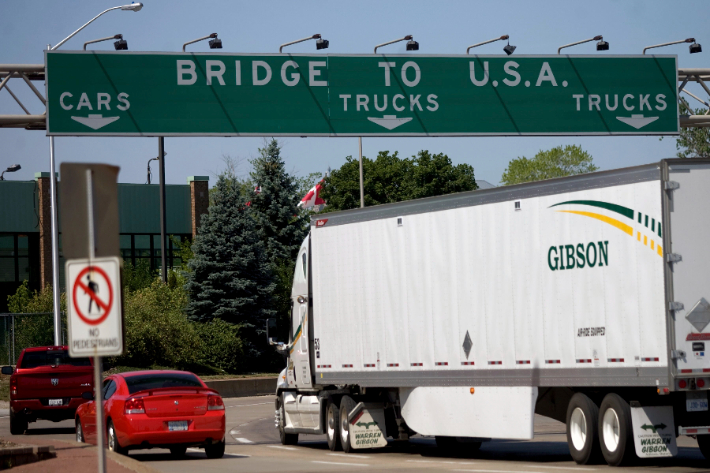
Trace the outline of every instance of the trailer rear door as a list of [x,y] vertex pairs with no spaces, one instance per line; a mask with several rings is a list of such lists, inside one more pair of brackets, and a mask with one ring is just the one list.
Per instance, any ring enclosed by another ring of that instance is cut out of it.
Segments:
[[677,375],[686,376],[690,373],[710,373],[710,187],[710,161],[689,159],[681,161],[675,160],[669,162],[669,201],[671,252],[675,255],[680,255],[682,260],[671,264],[673,291],[671,302],[681,302],[684,308],[674,311],[674,336],[675,348],[681,356],[677,358]]

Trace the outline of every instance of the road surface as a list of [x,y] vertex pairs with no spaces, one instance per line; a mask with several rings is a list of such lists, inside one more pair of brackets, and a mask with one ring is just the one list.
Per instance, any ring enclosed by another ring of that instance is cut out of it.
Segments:
[[[160,449],[130,451],[130,457],[166,473],[209,472],[332,472],[382,471],[415,472],[424,470],[431,472],[526,473],[602,472],[611,468],[606,465],[577,466],[568,453],[564,424],[536,415],[535,439],[530,441],[492,441],[484,444],[478,454],[453,457],[443,455],[436,447],[433,439],[416,437],[404,446],[391,445],[382,449],[352,454],[336,453],[328,451],[325,436],[301,435],[298,446],[281,446],[274,424],[274,396],[225,399],[227,422],[227,445],[224,459],[208,460],[202,450],[188,450],[185,458],[176,460],[170,456],[169,451]],[[710,462],[706,462],[693,439],[686,437],[679,437],[679,457],[666,460],[640,461],[632,467],[617,468],[613,471],[630,470],[640,473],[650,472],[677,473],[707,473]],[[44,438],[50,443],[52,439],[74,440],[73,421],[56,422],[40,421],[32,424],[25,435]],[[20,443],[22,438],[10,436],[8,412],[0,410],[0,437]]]

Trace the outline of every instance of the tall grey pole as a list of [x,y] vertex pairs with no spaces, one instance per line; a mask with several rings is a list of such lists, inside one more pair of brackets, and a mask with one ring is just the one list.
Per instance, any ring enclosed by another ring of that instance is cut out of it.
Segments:
[[54,137],[50,136],[50,188],[51,234],[52,256],[52,279],[53,301],[54,331],[54,346],[60,346],[61,342],[61,323],[60,300],[59,269],[58,229],[57,192],[56,174],[55,170],[56,166],[54,148]]
[[362,137],[359,137],[359,173],[360,195],[360,207],[363,208],[365,207],[364,200],[364,194],[363,171],[362,147]]
[[161,238],[161,273],[163,282],[167,283],[166,236],[166,211],[165,178],[165,166],[164,137],[159,137],[159,151],[158,155],[159,159],[160,189],[160,216]]

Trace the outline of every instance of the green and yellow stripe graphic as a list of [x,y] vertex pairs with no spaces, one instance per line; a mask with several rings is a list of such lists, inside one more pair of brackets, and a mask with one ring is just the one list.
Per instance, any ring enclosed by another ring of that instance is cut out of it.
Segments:
[[[650,230],[650,238],[644,231],[643,235],[639,230],[636,231],[637,241],[641,242],[662,257],[663,253],[660,241],[662,237],[661,221],[624,206],[603,201],[589,200],[573,200],[554,204],[549,208],[565,205],[580,205],[600,208],[611,211],[625,217],[635,223],[635,216],[639,224]],[[632,237],[634,236],[634,227],[618,219],[590,211],[568,210],[557,210],[557,212],[574,214],[596,219],[617,228]],[[654,240],[656,233],[660,242]]]

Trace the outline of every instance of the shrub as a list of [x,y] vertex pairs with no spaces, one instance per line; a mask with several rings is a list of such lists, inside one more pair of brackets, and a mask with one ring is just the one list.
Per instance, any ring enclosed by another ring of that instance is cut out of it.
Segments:
[[156,278],[150,286],[127,295],[124,304],[126,335],[124,353],[116,362],[129,366],[144,367],[155,365],[182,367],[198,362],[202,343],[194,327],[188,320],[183,311],[187,304],[187,294],[179,284],[172,287],[164,284]]

